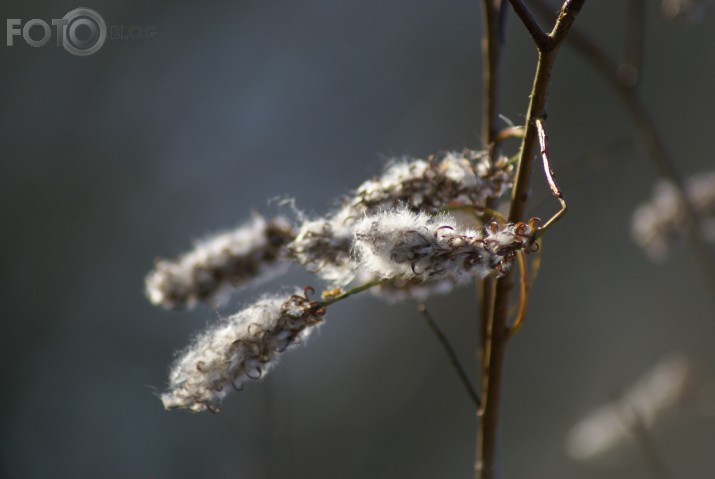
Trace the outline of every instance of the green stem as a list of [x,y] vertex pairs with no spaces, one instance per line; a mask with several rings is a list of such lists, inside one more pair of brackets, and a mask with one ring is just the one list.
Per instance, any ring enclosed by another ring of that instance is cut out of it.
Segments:
[[371,288],[382,284],[388,280],[384,279],[380,279],[368,282],[345,291],[333,297],[330,297],[318,303],[319,306],[327,306],[339,301],[348,297],[359,293],[367,290]]

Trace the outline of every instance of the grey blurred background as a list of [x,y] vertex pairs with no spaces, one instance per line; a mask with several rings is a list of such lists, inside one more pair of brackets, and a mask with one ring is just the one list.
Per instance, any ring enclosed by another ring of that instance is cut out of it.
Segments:
[[[297,270],[261,289],[242,291],[226,308],[174,314],[150,307],[143,294],[143,279],[156,257],[180,254],[196,237],[241,223],[253,209],[270,214],[278,208],[267,200],[291,195],[307,213],[324,213],[340,195],[378,171],[386,158],[406,154],[416,156],[480,144],[480,5],[476,0],[347,1],[243,0],[237,2],[97,1],[82,5],[100,11],[108,25],[156,27],[155,39],[110,40],[92,57],[74,57],[59,47],[1,46],[0,92],[0,261],[2,316],[0,340],[0,478],[90,477],[113,478],[317,478],[472,477],[476,424],[473,408],[437,343],[412,304],[390,306],[368,295],[338,304],[308,346],[291,352],[264,381],[228,398],[220,415],[165,412],[155,394],[164,387],[172,357],[203,325],[272,289],[311,281]],[[656,425],[651,434],[676,478],[711,478],[715,473],[713,400],[715,317],[713,298],[691,253],[683,246],[664,264],[654,265],[628,239],[632,208],[649,196],[657,171],[635,139],[635,129],[621,104],[588,64],[565,46],[555,70],[548,113],[554,167],[571,209],[545,239],[542,270],[532,293],[526,325],[508,349],[502,418],[501,451],[504,478],[652,477],[636,447],[626,447],[608,460],[581,464],[567,457],[564,447],[566,433],[586,412],[612,398],[670,351],[683,351],[697,368],[691,401]],[[649,2],[643,93],[685,175],[712,168],[715,49],[712,9],[697,21],[665,19],[655,2]],[[535,62],[534,47],[512,14],[505,51],[502,113],[518,124],[524,118]],[[471,373],[475,375],[476,303],[472,287],[427,302]],[[618,57],[626,30],[622,1],[588,1],[577,23]],[[1,18],[59,18],[79,4],[64,1],[2,2]],[[532,214],[546,217],[558,207],[541,179],[535,181]]]

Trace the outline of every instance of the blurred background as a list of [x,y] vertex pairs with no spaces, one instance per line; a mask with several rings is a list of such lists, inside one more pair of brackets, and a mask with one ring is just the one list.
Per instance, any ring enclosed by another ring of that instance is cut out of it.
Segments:
[[[481,145],[480,2],[459,0],[380,1],[276,0],[198,3],[159,1],[95,1],[82,5],[100,12],[108,25],[153,27],[154,38],[110,39],[92,56],[77,57],[52,44],[33,49],[17,36],[13,47],[0,46],[0,143],[4,149],[0,163],[0,299],[6,308],[1,321],[0,477],[209,478],[395,478],[472,477],[476,424],[473,406],[414,304],[388,305],[368,294],[337,304],[308,346],[291,351],[265,380],[227,398],[220,415],[165,412],[155,393],[163,389],[174,354],[207,324],[278,287],[316,283],[297,269],[260,289],[242,291],[225,308],[179,313],[152,308],[143,295],[143,279],[157,257],[172,257],[188,249],[195,238],[242,223],[253,210],[273,215],[279,207],[269,199],[294,197],[302,210],[320,215],[365,178],[378,174],[386,158]],[[587,462],[570,459],[564,443],[569,430],[591,410],[614,398],[669,352],[681,351],[694,370],[688,400],[654,425],[650,434],[675,478],[711,478],[715,469],[715,348],[715,302],[695,258],[684,245],[662,264],[654,264],[629,240],[630,217],[635,206],[648,198],[657,175],[623,106],[589,64],[567,46],[560,52],[551,89],[548,124],[554,168],[571,210],[544,240],[542,271],[532,291],[526,325],[509,346],[505,374],[500,445],[504,478],[653,478],[636,444],[627,442],[607,457]],[[712,169],[715,54],[713,9],[671,19],[662,14],[660,2],[649,1],[642,93],[684,175]],[[523,122],[535,64],[535,50],[516,17],[510,14],[503,69],[503,114],[516,123]],[[478,307],[472,287],[427,302],[474,378]],[[622,1],[588,1],[576,24],[619,58],[627,28]],[[79,5],[62,0],[22,2],[14,0],[0,6],[1,18],[60,18]],[[558,208],[539,173],[530,214],[547,217]]]

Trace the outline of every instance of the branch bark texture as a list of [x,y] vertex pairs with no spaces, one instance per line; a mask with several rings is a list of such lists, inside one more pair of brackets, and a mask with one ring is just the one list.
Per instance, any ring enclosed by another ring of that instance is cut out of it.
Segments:
[[[511,4],[533,38],[538,50],[538,61],[527,114],[526,129],[521,146],[508,220],[514,222],[524,220],[531,182],[535,152],[538,137],[535,120],[546,116],[546,103],[551,74],[558,50],[586,0],[567,0],[563,5],[551,31],[547,34],[539,27],[531,14],[520,0],[510,0]],[[506,343],[509,337],[507,319],[513,282],[512,274],[508,274],[497,281],[496,292],[490,317],[486,324],[482,386],[482,403],[481,418],[477,443],[477,453],[476,478],[481,479],[494,479],[496,472],[497,432],[498,428],[501,382]]]

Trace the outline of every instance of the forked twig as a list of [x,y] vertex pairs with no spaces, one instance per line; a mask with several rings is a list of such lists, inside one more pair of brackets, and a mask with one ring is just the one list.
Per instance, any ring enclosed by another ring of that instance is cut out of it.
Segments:
[[546,50],[550,40],[548,36],[539,25],[537,21],[532,14],[529,9],[525,6],[521,0],[510,0],[510,3],[522,22],[536,44],[539,50]]
[[[612,61],[608,54],[588,36],[575,28],[568,36],[568,41],[585,59],[591,63],[613,88],[620,97],[632,117],[635,124],[641,135],[644,144],[660,173],[674,188],[681,202],[685,207],[685,211],[688,221],[688,236],[701,267],[712,288],[715,289],[715,258],[704,236],[698,214],[687,197],[684,182],[650,112],[638,93],[636,81],[622,74],[623,70],[616,62]],[[638,17],[638,11],[641,16],[636,25],[635,32],[643,33],[642,17],[643,11],[638,0],[632,0],[631,13],[632,18]],[[539,15],[549,16],[552,10],[544,0],[531,0]],[[629,47],[627,62],[641,62],[635,57],[642,55],[637,46]],[[636,43],[633,32],[629,38],[630,43]]]
[[[553,195],[560,201],[562,208],[555,214],[542,226],[535,233],[532,241],[536,242],[542,234],[562,216],[567,212],[567,205],[564,198],[553,177],[554,175],[550,165],[547,137],[544,129],[542,120],[538,118],[537,125],[541,148],[541,155],[543,160],[544,172]],[[525,316],[528,299],[529,291],[535,277],[529,278],[524,251],[518,251],[517,258],[520,274],[519,280],[520,298],[518,311],[514,321],[508,330],[508,336],[512,337],[520,330]],[[540,256],[538,256],[535,265],[535,274],[540,266]],[[540,251],[540,242],[532,246],[536,246],[536,252]]]
[[[496,463],[497,437],[502,369],[506,343],[509,336],[509,328],[507,324],[510,295],[513,285],[512,274],[507,274],[498,280],[495,294],[483,308],[489,315],[483,327],[482,403],[481,418],[477,443],[477,453],[476,476],[481,479],[491,479],[495,477]],[[537,32],[534,38],[538,51],[538,61],[526,119],[526,128],[522,141],[517,170],[514,183],[508,221],[513,223],[524,220],[527,202],[529,197],[534,151],[537,141],[536,120],[545,116],[546,100],[552,71],[558,49],[586,0],[565,0],[551,32],[547,34],[548,42],[541,41],[542,37],[535,28],[535,23],[529,21],[530,16],[523,15],[526,7],[518,0],[509,0],[513,7],[522,13],[520,17],[531,34]]]

